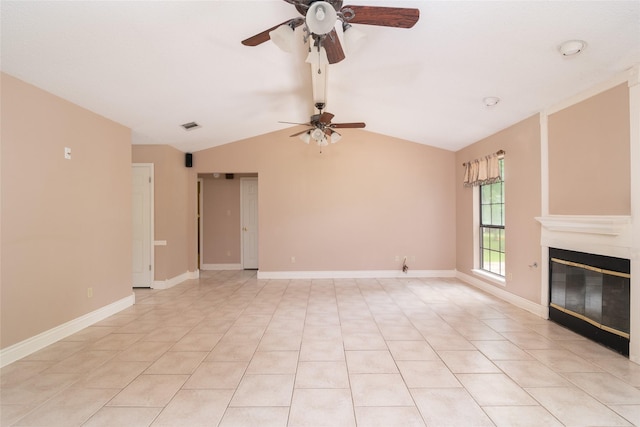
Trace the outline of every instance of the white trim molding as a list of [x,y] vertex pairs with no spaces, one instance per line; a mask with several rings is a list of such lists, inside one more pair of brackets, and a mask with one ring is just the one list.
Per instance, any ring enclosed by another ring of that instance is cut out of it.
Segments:
[[548,308],[507,291],[502,288],[491,285],[482,280],[459,271],[456,271],[455,277],[471,285],[518,307],[528,311],[542,318],[548,318]]
[[640,119],[640,65],[637,65],[630,70],[629,77],[630,125],[630,151],[631,173],[631,212],[633,216],[633,226],[631,232],[631,249],[630,253],[631,267],[631,292],[630,325],[631,332],[630,345],[630,359],[640,365],[640,166]]
[[172,278],[164,280],[157,280],[153,282],[151,288],[156,289],[167,289],[177,285],[187,280],[194,279],[199,279],[199,270],[197,270],[192,272],[188,271],[181,274]]
[[242,270],[243,268],[242,264],[240,263],[232,263],[228,264],[202,264],[201,270],[206,271],[210,271],[231,270]]
[[487,281],[499,286],[506,287],[506,279],[502,276],[480,269],[472,269],[471,271],[473,275],[479,278],[484,281]]
[[276,280],[289,279],[344,279],[393,278],[418,278],[455,277],[455,270],[410,270],[405,273],[398,270],[373,270],[369,271],[267,271],[258,271],[257,278],[267,280],[272,279]]
[[6,348],[0,350],[0,367],[6,366],[43,348],[78,332],[83,329],[92,325],[135,304],[135,295],[133,292],[131,295],[119,300],[51,329]]

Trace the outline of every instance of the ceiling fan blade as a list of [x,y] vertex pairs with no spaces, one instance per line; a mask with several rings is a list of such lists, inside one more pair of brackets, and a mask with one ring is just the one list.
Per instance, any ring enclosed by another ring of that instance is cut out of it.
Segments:
[[320,116],[318,120],[320,122],[325,124],[329,124],[334,116],[332,113],[327,112],[323,112]]
[[322,46],[325,48],[329,64],[334,64],[339,62],[345,59],[345,54],[339,40],[335,28],[323,39]]
[[300,18],[295,18],[286,21],[280,24],[274,26],[262,32],[248,38],[242,41],[241,43],[246,46],[256,46],[270,40],[269,33],[282,25],[288,24],[293,26],[295,28],[304,23],[304,19]]
[[[344,6],[341,10],[349,9],[353,11],[353,17],[347,20],[350,23],[364,24],[402,28],[410,28],[414,26],[418,20],[420,13],[419,9],[409,8],[384,7],[372,6],[350,6]],[[350,15],[350,11],[347,11],[347,16]]]
[[310,129],[306,129],[306,130],[290,135],[290,137],[294,137],[305,133],[308,132],[309,132]]
[[312,126],[312,124],[310,123],[304,123],[294,122],[282,121],[278,121],[278,123],[289,124],[297,125]]
[[365,123],[361,122],[355,122],[351,123],[335,123],[330,125],[331,128],[363,128],[366,126]]

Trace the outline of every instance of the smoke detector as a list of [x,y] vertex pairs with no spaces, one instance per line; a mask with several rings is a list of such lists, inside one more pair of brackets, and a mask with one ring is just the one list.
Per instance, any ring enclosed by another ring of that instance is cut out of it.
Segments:
[[560,53],[565,57],[569,56],[573,56],[578,54],[583,51],[586,46],[586,42],[579,40],[570,40],[562,43],[558,48]]
[[486,107],[492,107],[496,105],[500,102],[500,98],[494,96],[491,96],[483,98],[483,102]]

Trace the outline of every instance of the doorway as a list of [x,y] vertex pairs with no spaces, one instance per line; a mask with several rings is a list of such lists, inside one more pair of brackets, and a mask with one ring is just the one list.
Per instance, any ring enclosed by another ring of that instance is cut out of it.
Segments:
[[198,231],[199,265],[201,270],[258,270],[258,178],[257,173],[199,173],[198,178]]

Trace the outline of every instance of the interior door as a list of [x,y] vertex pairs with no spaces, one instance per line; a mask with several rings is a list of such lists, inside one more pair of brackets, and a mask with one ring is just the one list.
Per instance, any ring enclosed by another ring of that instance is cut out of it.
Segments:
[[133,277],[132,279],[133,287],[151,287],[153,280],[153,264],[152,260],[153,254],[153,206],[152,202],[153,190],[152,176],[153,172],[153,164],[134,164],[132,167],[132,202],[133,236]]
[[242,261],[244,269],[258,269],[258,178],[241,178],[241,208],[242,230]]

